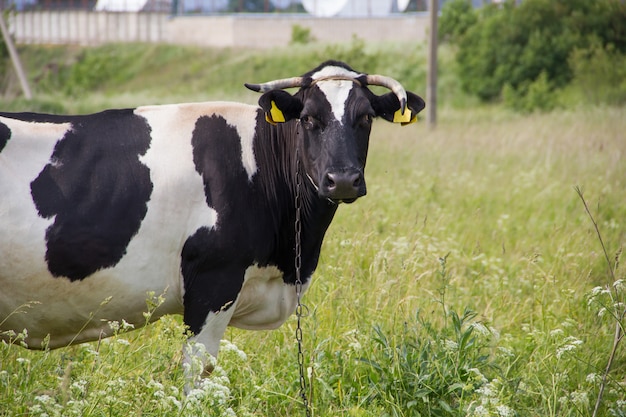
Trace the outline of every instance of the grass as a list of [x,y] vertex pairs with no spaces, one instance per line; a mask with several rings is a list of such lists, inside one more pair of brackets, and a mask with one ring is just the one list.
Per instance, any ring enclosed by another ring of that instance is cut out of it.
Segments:
[[[621,314],[626,294],[623,270],[617,266],[626,236],[626,121],[620,108],[584,108],[521,116],[497,107],[456,107],[444,104],[437,129],[431,131],[422,123],[403,128],[379,121],[374,127],[367,170],[368,195],[354,204],[341,207],[326,238],[318,271],[304,301],[310,312],[304,321],[304,345],[313,416],[591,416],[614,341],[615,325],[625,326]],[[295,316],[276,331],[256,332],[228,329],[215,375],[188,397],[183,396],[183,374],[180,365],[184,331],[179,317],[168,317],[150,326],[101,341],[42,353],[0,343],[0,416],[185,416],[189,415],[288,416],[301,414],[295,338]],[[623,344],[616,349],[598,416],[626,416],[626,357]],[[580,187],[604,241],[615,276],[611,275],[594,227],[574,187]],[[88,93],[83,109],[117,101],[119,91]],[[140,96],[164,99],[161,92],[141,89]],[[249,63],[258,57],[227,57]]]

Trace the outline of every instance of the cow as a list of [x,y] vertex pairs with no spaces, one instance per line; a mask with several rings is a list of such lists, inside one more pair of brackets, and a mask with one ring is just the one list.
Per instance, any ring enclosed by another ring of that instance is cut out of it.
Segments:
[[[258,106],[231,102],[211,102],[148,106],[72,116],[31,113],[0,113],[0,338],[7,340],[27,328],[26,346],[32,349],[52,349],[111,336],[113,331],[107,322],[124,320],[135,327],[144,326],[147,294],[161,294],[164,300],[148,318],[151,322],[166,314],[181,314],[190,332],[189,343],[202,345],[211,356],[217,357],[220,341],[228,325],[249,330],[277,328],[295,311],[299,296],[309,287],[320,253],[323,238],[340,203],[351,203],[366,194],[364,171],[372,122],[375,117],[408,125],[425,106],[424,101],[390,77],[360,73],[340,61],[327,61],[301,76],[245,86],[261,94]],[[296,234],[301,252],[299,288],[296,292]],[[373,84],[392,90],[376,96],[369,88]],[[300,217],[301,232],[295,233],[296,211]],[[198,352],[184,353],[188,362]],[[296,192],[302,206],[296,210]],[[298,87],[294,95],[284,90]]]

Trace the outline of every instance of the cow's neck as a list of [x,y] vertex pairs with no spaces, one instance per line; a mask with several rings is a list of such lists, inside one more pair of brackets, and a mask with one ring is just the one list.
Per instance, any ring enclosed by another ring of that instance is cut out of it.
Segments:
[[[295,126],[297,122],[293,121],[273,126],[265,125],[255,150],[259,158],[259,179],[267,199],[273,202],[269,206],[274,208],[271,214],[279,242],[276,249],[277,262],[285,274],[285,281],[295,282],[295,231],[296,209],[295,205],[297,181],[296,176],[296,151],[297,138]],[[322,241],[337,209],[337,205],[319,197],[315,188],[305,174],[301,172],[300,185],[301,217],[302,279],[307,279],[317,266]]]

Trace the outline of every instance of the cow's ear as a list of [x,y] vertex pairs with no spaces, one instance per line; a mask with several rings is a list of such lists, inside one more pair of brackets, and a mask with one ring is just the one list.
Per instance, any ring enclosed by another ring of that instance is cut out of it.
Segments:
[[275,124],[288,121],[294,119],[299,118],[303,107],[302,101],[283,90],[272,90],[260,96],[259,104],[265,113],[266,120],[270,123],[275,125]]
[[417,121],[417,114],[425,108],[425,103],[423,99],[415,94],[407,91],[407,105],[404,114],[401,113],[400,102],[394,93],[391,92],[380,96],[373,96],[372,105],[377,117],[381,117],[389,122],[400,123],[406,125]]

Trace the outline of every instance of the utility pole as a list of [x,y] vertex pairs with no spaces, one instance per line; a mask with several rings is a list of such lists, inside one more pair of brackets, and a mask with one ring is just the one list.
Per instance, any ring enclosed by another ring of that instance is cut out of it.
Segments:
[[4,20],[4,13],[2,8],[0,6],[0,30],[8,49],[10,57],[20,82],[22,90],[26,99],[31,100],[32,96],[30,88],[22,67],[19,57],[9,33]]
[[430,24],[428,48],[427,90],[426,92],[427,104],[426,108],[427,112],[427,124],[432,130],[436,125],[437,93],[437,60],[438,38],[438,0],[429,0],[429,22]]

